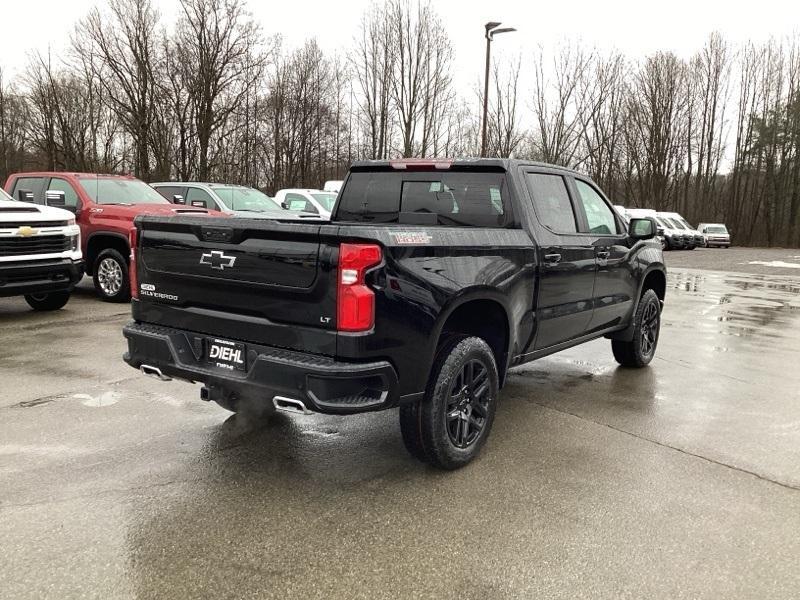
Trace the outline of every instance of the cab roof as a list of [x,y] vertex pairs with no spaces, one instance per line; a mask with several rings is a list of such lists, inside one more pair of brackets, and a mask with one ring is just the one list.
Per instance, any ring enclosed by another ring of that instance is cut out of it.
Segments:
[[508,171],[520,166],[530,166],[562,171],[577,175],[585,175],[575,170],[562,166],[536,161],[517,159],[489,158],[403,158],[399,159],[377,160],[361,160],[352,162],[351,170],[477,170],[486,169],[498,171]]

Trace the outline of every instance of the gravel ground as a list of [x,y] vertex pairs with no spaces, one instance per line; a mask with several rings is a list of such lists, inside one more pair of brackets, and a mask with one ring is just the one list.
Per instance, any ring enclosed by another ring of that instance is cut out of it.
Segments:
[[698,248],[692,251],[671,251],[665,253],[665,261],[668,268],[673,267],[732,272],[750,273],[764,275],[787,275],[800,277],[800,249],[731,247],[733,248]]

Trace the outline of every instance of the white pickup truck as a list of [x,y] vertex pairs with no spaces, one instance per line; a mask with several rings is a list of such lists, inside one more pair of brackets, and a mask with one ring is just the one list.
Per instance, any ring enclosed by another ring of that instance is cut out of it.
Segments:
[[30,306],[36,310],[58,310],[66,304],[74,287],[83,275],[83,266],[79,228],[72,213],[62,209],[15,200],[0,189],[0,297],[23,295]]

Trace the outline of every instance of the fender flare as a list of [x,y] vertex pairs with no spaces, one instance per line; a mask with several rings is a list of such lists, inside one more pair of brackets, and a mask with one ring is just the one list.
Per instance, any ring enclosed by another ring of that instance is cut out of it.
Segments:
[[[635,315],[643,292],[645,281],[651,272],[657,271],[661,272],[666,280],[666,270],[663,263],[652,263],[641,273],[639,284],[637,288],[637,295],[631,313],[631,318],[627,327],[606,336],[608,339],[622,341],[629,341],[633,340],[634,330],[633,315]],[[662,306],[663,308],[663,299]]]
[[104,237],[116,238],[123,241],[130,252],[128,237],[120,233],[111,231],[96,231],[87,236],[86,243],[87,252],[85,258],[85,270],[87,274],[92,274],[94,269],[94,256],[90,262],[88,249],[92,240],[98,237]]
[[444,325],[453,313],[460,307],[472,301],[492,301],[499,305],[505,317],[508,329],[508,337],[505,350],[506,355],[505,364],[498,365],[498,374],[502,382],[511,362],[513,344],[516,334],[515,328],[511,318],[511,311],[508,305],[507,298],[502,292],[490,287],[471,287],[462,290],[445,304],[439,312],[431,332],[431,342],[428,352],[429,356],[426,380],[430,377],[430,373]]

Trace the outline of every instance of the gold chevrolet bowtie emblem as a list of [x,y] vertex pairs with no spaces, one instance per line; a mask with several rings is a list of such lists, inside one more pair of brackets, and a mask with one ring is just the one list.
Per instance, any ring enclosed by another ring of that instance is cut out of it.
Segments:
[[29,226],[21,226],[17,232],[19,236],[25,237],[29,237],[38,234],[38,230],[33,228]]

